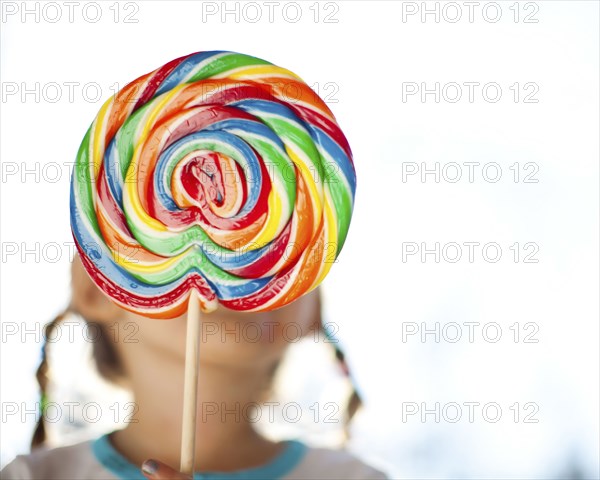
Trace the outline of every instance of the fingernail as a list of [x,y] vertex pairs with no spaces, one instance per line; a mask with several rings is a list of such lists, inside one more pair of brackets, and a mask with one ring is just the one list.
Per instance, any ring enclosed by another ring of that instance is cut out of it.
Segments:
[[150,475],[154,475],[158,470],[159,466],[157,462],[153,460],[147,460],[143,463],[142,467],[142,471],[147,474]]

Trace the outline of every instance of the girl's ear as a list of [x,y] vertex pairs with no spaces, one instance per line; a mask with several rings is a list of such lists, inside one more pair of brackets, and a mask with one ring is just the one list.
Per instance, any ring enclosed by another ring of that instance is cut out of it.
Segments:
[[88,320],[100,323],[106,323],[113,322],[121,317],[124,312],[107,298],[107,297],[92,281],[85,270],[81,261],[77,254],[73,261],[71,270],[72,280],[72,287],[71,309]]

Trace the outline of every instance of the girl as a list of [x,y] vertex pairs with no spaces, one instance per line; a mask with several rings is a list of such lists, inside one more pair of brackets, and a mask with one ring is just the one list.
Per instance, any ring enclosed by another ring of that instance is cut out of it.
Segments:
[[[100,334],[94,345],[94,356],[100,375],[131,388],[137,408],[135,420],[122,429],[95,440],[57,449],[35,448],[31,454],[18,457],[2,471],[2,479],[87,479],[189,479],[171,467],[179,464],[186,324],[183,319],[168,321],[149,320],[121,309],[108,300],[87,276],[80,261],[76,258],[72,267],[72,298],[70,308],[47,326],[47,336],[68,313],[77,313],[101,332],[116,321],[137,322],[137,343],[113,342],[109,334]],[[245,341],[243,337],[208,335],[200,348],[199,405],[217,405],[227,413],[262,401],[289,344],[283,333],[286,325],[293,322],[302,333],[321,326],[319,292],[314,291],[289,305],[275,311],[259,313],[240,313],[220,308],[210,314],[210,320],[228,331],[235,331],[236,324],[252,321],[263,329],[260,341]],[[273,442],[260,435],[245,415],[199,415],[196,443],[196,479],[384,479],[384,475],[343,451],[310,448],[297,441]],[[44,396],[47,380],[46,343],[37,376]],[[31,445],[35,447],[43,445],[45,434],[42,416]],[[360,401],[354,393],[348,408],[352,413]],[[335,353],[345,369],[343,355],[339,351]]]

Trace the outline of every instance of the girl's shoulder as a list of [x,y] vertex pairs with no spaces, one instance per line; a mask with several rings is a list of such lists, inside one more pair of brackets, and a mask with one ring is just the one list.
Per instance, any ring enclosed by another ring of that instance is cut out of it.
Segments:
[[384,473],[368,465],[346,450],[337,450],[322,448],[307,448],[306,452],[302,461],[284,479],[289,480],[316,478],[323,480],[337,480],[341,479],[350,480],[384,480],[388,478]]
[[56,480],[79,480],[83,478],[90,480],[106,480],[111,478],[104,469],[100,468],[93,455],[89,440],[75,445],[49,449],[45,448],[34,449],[30,454],[18,456],[2,470],[1,475],[2,480],[28,480],[33,479]]

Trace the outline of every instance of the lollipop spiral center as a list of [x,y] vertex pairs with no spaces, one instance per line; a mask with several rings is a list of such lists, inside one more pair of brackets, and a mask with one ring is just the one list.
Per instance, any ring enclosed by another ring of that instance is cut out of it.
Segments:
[[178,206],[183,209],[194,206],[202,209],[206,204],[216,214],[222,217],[230,217],[237,214],[243,202],[241,185],[242,179],[234,160],[224,153],[206,150],[199,150],[189,154],[179,163],[172,180],[173,191],[178,192],[176,185],[180,185],[183,191],[175,194],[174,198]]
[[187,187],[191,189],[190,193],[200,201],[199,194],[201,189],[209,201],[220,207],[223,203],[224,193],[222,172],[216,167],[219,165],[219,154],[215,152],[207,152],[193,158],[190,162],[186,164],[182,172],[182,182]]

